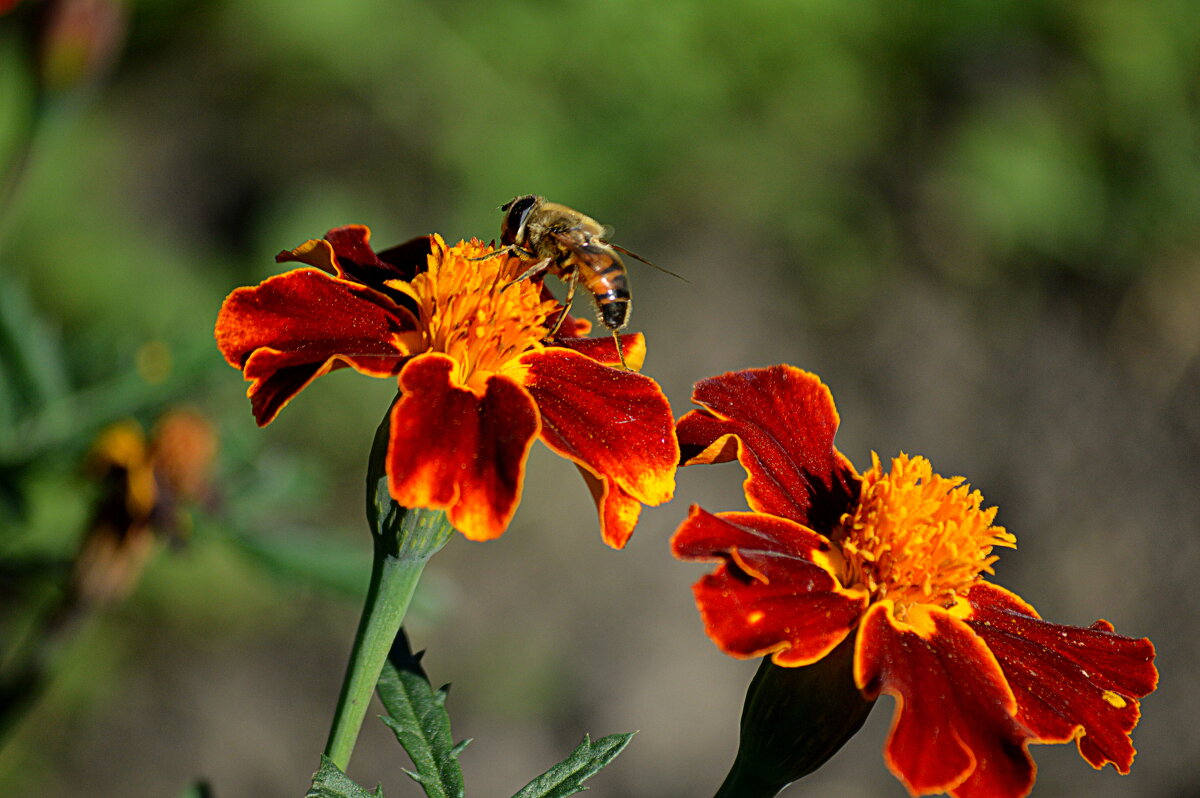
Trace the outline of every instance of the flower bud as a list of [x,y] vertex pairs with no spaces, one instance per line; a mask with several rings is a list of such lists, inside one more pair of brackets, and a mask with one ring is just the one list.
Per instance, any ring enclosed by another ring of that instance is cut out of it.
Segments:
[[748,689],[742,715],[739,751],[729,775],[716,798],[771,798],[790,783],[816,770],[837,752],[863,724],[874,703],[864,698],[852,679],[855,635],[852,631],[837,648],[813,664],[796,667],[785,667],[774,664],[769,657],[764,658]]
[[38,65],[42,90],[51,95],[58,95],[90,87],[103,80],[110,70],[123,43],[127,26],[127,12],[120,0],[53,0],[46,11],[41,26]]

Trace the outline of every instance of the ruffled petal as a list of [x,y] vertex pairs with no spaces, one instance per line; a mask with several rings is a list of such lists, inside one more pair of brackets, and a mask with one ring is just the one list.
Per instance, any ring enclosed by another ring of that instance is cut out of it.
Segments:
[[602,538],[606,544],[616,549],[623,548],[631,536],[640,515],[643,504],[612,481],[597,477],[581,465],[575,464],[591,493],[599,511]]
[[276,257],[277,262],[301,262],[321,269],[342,278],[368,286],[384,294],[401,306],[416,312],[415,303],[402,291],[398,291],[387,283],[396,281],[409,282],[419,273],[427,269],[429,255],[433,252],[434,236],[421,236],[378,253],[374,252],[369,243],[371,230],[363,225],[348,225],[329,230],[323,239],[310,240],[295,249],[280,252]]
[[217,319],[215,333],[218,346],[229,364],[241,370],[252,383],[248,391],[259,426],[271,422],[286,403],[315,378],[343,365],[372,376],[387,376],[397,373],[409,351],[404,337],[417,328],[413,315],[379,292],[312,268],[302,268],[269,278],[257,286],[236,289],[225,299]]
[[598,496],[603,540],[619,549],[631,534],[637,515],[630,500],[656,506],[672,498],[678,449],[670,407],[658,384],[648,377],[621,369],[608,367],[580,353],[555,346],[526,353],[520,361],[524,369],[524,384],[537,404],[543,422],[541,437],[551,449],[588,470],[607,486]]
[[414,356],[399,374],[401,397],[393,407],[390,439],[387,458],[390,494],[403,506],[446,509],[450,523],[470,540],[489,540],[502,535],[519,504],[526,459],[540,426],[534,399],[518,384],[505,376],[491,376],[482,396],[451,381],[455,361],[439,352]]
[[[614,339],[610,336],[597,338],[561,337],[555,340],[554,345],[575,351],[608,366],[618,366],[621,362],[617,352]],[[622,353],[629,368],[638,372],[643,365],[646,352],[645,337],[640,333],[620,335]]]
[[399,279],[409,283],[419,273],[427,269],[427,260],[433,249],[432,236],[420,236],[378,253],[369,246],[370,230],[364,225],[348,225],[327,231],[325,238],[332,246],[340,272],[349,278],[380,290],[386,281]]
[[830,530],[858,494],[858,479],[851,464],[835,450],[833,443],[839,420],[829,389],[814,375],[786,365],[723,374],[697,383],[692,398],[707,409],[687,413],[678,423],[678,436],[686,464],[721,462],[736,455],[748,474],[743,486],[751,509],[787,518],[818,530]]
[[1076,738],[1081,755],[1097,769],[1111,762],[1121,774],[1129,771],[1135,752],[1129,735],[1139,719],[1138,699],[1155,690],[1158,673],[1153,663],[1154,647],[1148,639],[1136,639],[1114,634],[1112,626],[1103,620],[1086,629],[1044,622],[1030,605],[1003,588],[982,582],[973,586],[967,595],[973,611],[966,623],[980,635],[998,660],[1020,708],[1016,717],[1036,734],[1039,742],[1063,742]]
[[914,606],[909,611],[924,616],[913,626],[896,621],[890,599],[872,605],[862,621],[855,656],[855,680],[869,700],[886,691],[898,701],[884,755],[890,769],[914,795],[947,792],[959,798],[1019,798],[1028,794],[1034,784],[1035,766],[1026,748],[1035,736],[1012,717],[1017,705],[998,663],[981,638],[962,621],[937,608]]
[[282,251],[275,258],[277,262],[299,262],[316,267],[336,275],[380,290],[387,280],[411,281],[416,274],[426,269],[428,256],[432,250],[432,236],[420,236],[376,254],[369,243],[371,232],[365,225],[347,225],[329,230],[323,239],[311,239],[295,249]]
[[792,666],[811,664],[828,654],[854,629],[868,601],[865,591],[842,588],[834,574],[830,542],[818,533],[786,519],[754,513],[710,513],[694,505],[672,540],[673,553],[680,559],[721,562],[717,569],[694,585],[695,596],[709,636],[728,654],[748,658],[772,654],[776,665]]

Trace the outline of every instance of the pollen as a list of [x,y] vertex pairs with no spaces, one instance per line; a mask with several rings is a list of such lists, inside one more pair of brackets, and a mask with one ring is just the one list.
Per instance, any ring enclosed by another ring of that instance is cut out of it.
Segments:
[[400,283],[393,285],[417,301],[424,351],[445,353],[456,362],[455,378],[458,384],[482,391],[489,375],[518,368],[517,359],[526,352],[540,347],[548,332],[548,321],[557,311],[557,302],[541,299],[540,283],[517,279],[528,265],[519,258],[506,254],[487,257],[493,249],[475,239],[449,247],[435,234],[427,269],[407,284]]
[[909,609],[918,604],[949,608],[958,603],[963,591],[985,574],[992,574],[997,555],[992,553],[995,547],[1015,548],[1015,536],[993,523],[997,508],[981,508],[983,497],[960,477],[945,478],[934,473],[928,459],[901,454],[892,460],[891,471],[884,475],[878,455],[872,454],[873,465],[863,476],[860,502],[842,517],[838,531],[846,565],[844,576],[848,585],[863,585],[874,600],[893,599],[897,619],[906,620]]
[[1115,708],[1119,709],[1123,708],[1127,705],[1127,701],[1120,695],[1110,690],[1105,690],[1102,695],[1103,700]]

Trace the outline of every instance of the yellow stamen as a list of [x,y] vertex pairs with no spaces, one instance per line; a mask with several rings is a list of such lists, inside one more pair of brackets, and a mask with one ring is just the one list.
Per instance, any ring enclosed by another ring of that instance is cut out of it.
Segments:
[[1123,708],[1127,705],[1127,701],[1120,695],[1112,691],[1107,690],[1102,693],[1102,699],[1117,709]]
[[528,350],[542,346],[541,341],[547,334],[547,320],[557,307],[554,300],[541,300],[540,285],[530,280],[512,281],[524,271],[525,263],[509,254],[479,260],[492,249],[475,239],[448,248],[439,236],[434,236],[433,250],[428,259],[428,270],[416,276],[411,283],[392,281],[387,284],[417,300],[424,350],[448,354],[457,364],[454,376],[456,383],[483,392],[488,377],[495,373],[518,368],[517,359]]
[[1015,548],[1015,537],[1002,527],[992,525],[997,508],[981,509],[982,495],[965,484],[962,477],[945,478],[933,473],[928,459],[902,454],[893,459],[890,473],[883,475],[878,455],[872,453],[873,466],[863,476],[861,500],[853,510],[843,516],[835,539],[840,539],[846,564],[844,575],[847,585],[863,585],[870,593],[873,601],[887,598],[894,601],[898,620],[905,620],[914,604],[952,608],[959,603],[960,594],[983,574],[991,574],[997,557],[991,553],[994,546]]

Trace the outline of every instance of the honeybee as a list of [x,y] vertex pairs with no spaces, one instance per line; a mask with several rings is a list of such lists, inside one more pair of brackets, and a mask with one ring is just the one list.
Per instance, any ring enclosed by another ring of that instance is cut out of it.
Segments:
[[628,322],[632,299],[626,267],[618,251],[649,264],[635,253],[605,241],[606,229],[595,220],[578,211],[535,195],[522,195],[500,207],[506,213],[501,228],[502,248],[486,257],[512,252],[536,262],[515,279],[513,283],[550,273],[559,277],[569,286],[563,309],[550,331],[551,336],[558,330],[566,316],[579,283],[592,295],[600,321],[612,332],[622,367],[627,368],[618,333]]

